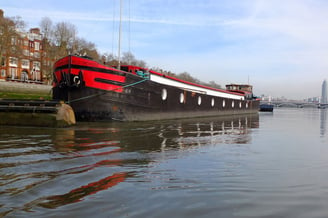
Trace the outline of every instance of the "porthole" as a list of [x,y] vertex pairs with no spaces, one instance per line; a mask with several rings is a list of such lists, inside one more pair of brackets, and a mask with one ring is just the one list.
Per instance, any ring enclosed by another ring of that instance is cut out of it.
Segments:
[[215,103],[215,101],[213,97],[211,100],[211,106],[214,107]]
[[222,105],[224,109],[225,106],[225,100],[223,100]]
[[184,94],[182,93],[180,93],[180,103],[184,103]]
[[242,103],[240,102],[239,104],[239,108],[242,108]]
[[198,105],[201,105],[202,100],[200,95],[199,97],[198,95]]
[[235,104],[234,100],[233,102],[232,100],[232,108],[234,108]]
[[166,100],[167,98],[167,91],[164,87],[164,89],[162,89],[162,95],[161,93],[162,100]]

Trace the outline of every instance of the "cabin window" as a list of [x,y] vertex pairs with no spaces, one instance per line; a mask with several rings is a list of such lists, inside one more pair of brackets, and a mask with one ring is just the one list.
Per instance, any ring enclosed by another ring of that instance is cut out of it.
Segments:
[[234,108],[235,104],[234,100],[233,102],[232,100],[232,108]]
[[215,103],[215,101],[213,97],[211,100],[211,106],[214,107]]
[[124,71],[128,72],[132,72],[131,68],[129,71],[128,67],[124,66],[121,66],[121,70]]
[[242,108],[242,103],[240,102],[239,104],[239,108]]
[[225,100],[223,100],[222,105],[224,109],[225,106]]
[[180,93],[180,103],[184,103],[184,94],[182,93]]
[[246,102],[246,108],[248,108],[248,102]]
[[166,100],[167,98],[167,90],[166,89],[162,89],[162,95],[161,93],[162,100]]
[[202,100],[200,95],[199,97],[198,95],[198,105],[201,105]]

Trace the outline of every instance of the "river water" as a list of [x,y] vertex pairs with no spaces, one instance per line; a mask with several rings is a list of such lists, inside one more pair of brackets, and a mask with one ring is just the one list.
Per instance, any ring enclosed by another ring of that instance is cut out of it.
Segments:
[[158,122],[108,123],[80,123],[73,127],[63,129],[14,127],[0,127],[0,217],[169,217],[328,217],[328,160],[327,111],[316,109],[275,109],[274,113],[262,113],[252,116],[239,116],[219,118],[180,120]]

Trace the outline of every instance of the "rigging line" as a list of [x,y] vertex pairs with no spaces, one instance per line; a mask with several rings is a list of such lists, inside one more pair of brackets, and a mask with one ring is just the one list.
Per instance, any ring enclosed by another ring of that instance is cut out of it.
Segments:
[[119,28],[119,34],[118,49],[118,68],[120,71],[121,63],[121,43],[122,27],[122,16],[123,4],[123,0],[120,0],[120,13]]

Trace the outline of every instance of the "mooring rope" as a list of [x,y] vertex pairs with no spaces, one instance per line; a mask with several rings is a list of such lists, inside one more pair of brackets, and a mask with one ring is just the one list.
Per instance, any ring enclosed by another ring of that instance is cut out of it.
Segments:
[[[96,94],[83,97],[75,99],[70,101],[66,101],[65,103],[69,104],[73,102],[77,102],[78,101],[87,99],[95,97],[106,94],[106,92],[104,93],[100,93]],[[121,89],[122,89],[136,85],[146,81],[149,80],[149,77],[144,77],[144,79],[136,82],[134,83],[129,84],[122,87],[117,88],[110,90],[107,91],[115,91]]]

